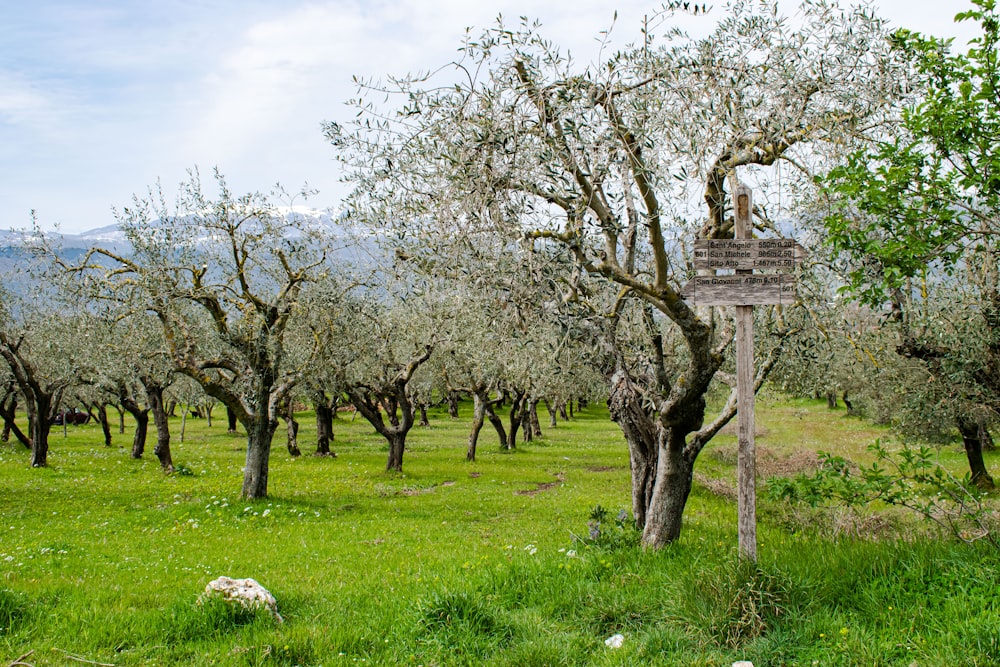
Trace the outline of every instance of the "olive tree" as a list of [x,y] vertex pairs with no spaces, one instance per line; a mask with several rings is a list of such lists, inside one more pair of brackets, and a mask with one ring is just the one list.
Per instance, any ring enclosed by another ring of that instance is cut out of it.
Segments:
[[0,396],[0,417],[3,421],[2,433],[0,433],[0,442],[8,442],[12,432],[17,441],[27,448],[31,449],[31,442],[21,429],[16,422],[16,417],[19,401],[23,401],[16,381],[8,366],[4,363],[0,368]]
[[388,443],[387,471],[401,471],[407,436],[415,421],[415,407],[411,398],[409,384],[431,356],[443,333],[431,325],[426,308],[434,307],[414,295],[402,293],[398,287],[384,292],[378,290],[346,301],[328,331],[351,352],[341,370],[344,391],[356,409]]
[[[4,290],[0,290],[0,357],[6,365],[14,384],[23,398],[28,420],[28,439],[31,449],[31,466],[44,467],[48,463],[49,433],[66,391],[92,374],[86,359],[89,321],[83,313],[64,312],[39,306],[38,300],[19,298]],[[5,400],[5,407],[11,407],[8,396]]]
[[391,260],[375,269],[343,270],[336,275],[329,275],[304,295],[309,314],[297,335],[303,336],[303,328],[315,345],[316,359],[311,371],[304,376],[310,392],[321,391],[314,400],[326,401],[330,395],[342,394],[388,443],[387,471],[401,471],[407,435],[413,426],[418,408],[413,396],[413,384],[428,385],[426,365],[435,349],[448,339],[451,315],[440,292],[407,268],[393,265]]
[[167,352],[176,370],[199,383],[206,393],[220,401],[246,429],[248,437],[242,494],[247,499],[266,498],[271,440],[278,423],[278,406],[297,380],[297,369],[285,365],[285,333],[295,313],[300,290],[326,269],[326,236],[311,217],[278,208],[271,197],[256,193],[234,196],[219,173],[215,177],[218,193],[214,199],[205,194],[198,174],[194,171],[181,186],[175,206],[168,206],[160,187],[117,212],[119,225],[131,247],[129,254],[96,246],[79,263],[69,268],[83,286],[99,296],[151,314],[159,325]]
[[[373,281],[369,271],[354,271],[347,262],[328,272],[305,288],[300,296],[300,314],[289,331],[289,351],[295,366],[301,370],[299,390],[314,405],[317,441],[314,455],[333,458],[337,456],[330,447],[335,438],[333,428],[338,408],[345,401],[347,384],[346,366],[356,357],[355,344],[365,345],[365,341],[355,336],[350,324],[357,309],[355,290],[363,292],[363,286]],[[347,338],[342,335],[348,332],[352,333]]]
[[468,393],[473,399],[473,412],[466,455],[468,461],[475,461],[480,431],[488,418],[496,431],[501,449],[508,444],[507,430],[494,408],[504,400],[505,393],[501,392],[503,361],[511,356],[513,339],[509,318],[503,317],[504,311],[500,300],[490,301],[461,284],[451,290],[453,335],[436,356],[446,380],[448,391]]
[[800,26],[792,25],[771,4],[734,1],[710,36],[696,40],[666,26],[660,39],[653,34],[682,4],[676,1],[644,26],[641,43],[602,56],[590,66],[578,66],[526,20],[514,27],[503,24],[465,40],[454,66],[363,85],[356,121],[325,127],[357,188],[353,199],[355,215],[412,242],[431,240],[440,247],[436,262],[454,261],[446,251],[458,239],[489,235],[515,245],[525,241],[549,258],[560,257],[565,300],[580,299],[585,279],[619,292],[610,313],[640,301],[656,324],[648,344],[662,346],[659,328],[667,324],[683,347],[653,350],[652,359],[676,358],[652,368],[620,366],[616,386],[627,408],[617,411],[634,465],[655,472],[633,478],[633,496],[644,499],[638,519],[646,546],[659,547],[678,538],[696,457],[733,411],[706,421],[705,394],[724,360],[733,333],[723,313],[693,308],[679,296],[688,275],[681,242],[691,238],[732,238],[733,228],[728,180],[739,169],[760,193],[780,192],[782,199],[755,208],[758,229],[767,229],[778,215],[791,215],[798,193],[808,191],[814,175],[880,116],[900,85],[885,38],[884,25],[865,9],[842,10],[825,2],[805,2]]
[[145,311],[128,312],[119,310],[120,316],[109,312],[99,327],[102,334],[88,347],[96,374],[90,381],[132,416],[136,424],[131,453],[132,458],[140,458],[144,455],[151,414],[156,432],[155,454],[164,472],[172,472],[174,467],[170,446],[170,430],[164,395],[174,380],[175,374],[173,360],[167,349],[162,330],[155,318]]

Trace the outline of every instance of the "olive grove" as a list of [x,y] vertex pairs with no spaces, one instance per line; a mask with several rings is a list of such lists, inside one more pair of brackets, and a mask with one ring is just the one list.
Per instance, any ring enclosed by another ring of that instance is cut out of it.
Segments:
[[[503,23],[463,42],[458,62],[431,75],[405,76],[363,84],[354,124],[328,123],[326,131],[355,184],[352,214],[433,257],[427,260],[478,276],[493,269],[479,254],[454,249],[475,247],[486,237],[490,249],[532,248],[556,268],[565,301],[605,303],[611,319],[631,309],[648,325],[647,356],[617,347],[611,410],[624,431],[632,458],[634,510],[647,546],[658,547],[677,539],[697,455],[735,412],[734,400],[716,417],[706,419],[705,396],[730,347],[734,330],[725,311],[691,308],[678,291],[691,274],[682,249],[693,239],[733,237],[729,181],[737,171],[763,195],[755,211],[758,230],[767,232],[811,192],[812,177],[832,164],[881,119],[902,84],[882,23],[865,9],[842,10],[817,1],[803,4],[801,26],[795,27],[772,6],[736,1],[707,38],[692,39],[661,24],[681,3],[673,3],[644,26],[641,43],[604,55],[590,66],[578,66],[527,21],[513,27]],[[619,340],[612,330],[604,340],[614,348]],[[613,288],[611,298],[595,296]]]

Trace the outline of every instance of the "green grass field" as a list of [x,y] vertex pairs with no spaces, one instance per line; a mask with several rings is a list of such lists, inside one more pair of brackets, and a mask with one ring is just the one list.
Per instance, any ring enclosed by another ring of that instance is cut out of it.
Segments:
[[[151,452],[142,462],[129,458],[130,430],[105,448],[96,424],[52,432],[49,469],[29,469],[27,451],[12,442],[0,447],[0,666],[19,658],[31,665],[555,665],[726,665],[742,658],[760,667],[778,665],[1000,665],[1000,557],[991,549],[932,538],[903,519],[874,531],[870,516],[814,515],[804,522],[783,507],[762,502],[758,567],[739,562],[735,554],[734,437],[722,435],[701,455],[681,542],[659,552],[642,551],[632,531],[606,520],[598,543],[585,543],[591,511],[599,504],[612,516],[629,507],[628,458],[619,430],[597,406],[513,452],[500,452],[493,432],[484,428],[476,464],[464,462],[470,406],[458,421],[432,411],[430,427],[411,432],[402,475],[384,473],[385,444],[360,417],[335,421],[337,459],[287,456],[280,428],[273,448],[268,501],[248,503],[239,500],[244,439],[226,434],[224,421],[187,420],[186,442],[178,443],[179,420],[172,421],[174,459],[183,473],[164,476]],[[820,449],[859,459],[884,430],[815,403],[763,397],[758,402],[758,444],[762,476],[807,470]],[[283,625],[264,614],[238,614],[196,601],[208,581],[220,575],[256,578],[277,597]],[[300,444],[309,452],[313,416],[303,413]],[[943,450],[942,459],[961,472],[962,452]],[[609,649],[603,641],[616,632],[626,637],[622,649]]]

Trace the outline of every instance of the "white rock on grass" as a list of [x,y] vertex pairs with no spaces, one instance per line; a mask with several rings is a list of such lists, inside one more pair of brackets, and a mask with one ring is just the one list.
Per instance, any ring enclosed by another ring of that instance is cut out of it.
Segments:
[[749,661],[737,661],[732,664],[732,667],[754,667],[753,663]]
[[207,583],[202,599],[213,596],[221,597],[226,602],[232,604],[240,604],[246,609],[263,608],[269,611],[280,624],[283,620],[278,612],[276,600],[272,594],[255,580],[251,578],[241,579],[234,579],[224,576]]
[[605,644],[610,648],[614,649],[618,649],[622,647],[624,643],[624,636],[621,634],[616,634],[612,636],[605,640]]

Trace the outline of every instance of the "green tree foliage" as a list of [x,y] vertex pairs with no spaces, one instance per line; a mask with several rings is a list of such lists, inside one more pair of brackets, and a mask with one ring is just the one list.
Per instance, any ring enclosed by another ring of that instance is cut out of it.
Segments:
[[952,53],[951,42],[904,31],[894,34],[894,48],[910,62],[912,94],[882,138],[830,173],[827,185],[834,199],[834,212],[825,220],[831,246],[846,260],[847,290],[852,296],[873,307],[890,309],[886,323],[898,333],[897,353],[923,364],[928,386],[946,390],[924,392],[919,410],[949,417],[958,428],[968,451],[974,482],[992,485],[979,454],[987,425],[1000,415],[1000,215],[1000,108],[996,103],[1000,82],[998,55],[1000,21],[994,0],[974,0],[974,9],[956,15],[957,21],[976,20],[983,30],[965,53]]
[[850,156],[846,164],[830,172],[829,185],[841,197],[839,210],[826,221],[830,244],[857,260],[850,274],[852,292],[877,306],[933,267],[950,274],[967,263],[984,267],[991,260],[996,267],[998,220],[995,212],[1000,208],[1000,107],[996,102],[1000,86],[1000,66],[997,55],[1000,23],[993,0],[975,0],[976,9],[958,14],[956,20],[977,20],[984,30],[965,55],[951,53],[951,42],[901,30],[894,35],[894,46],[911,62],[914,91],[909,104],[900,110],[899,121],[882,140]]

